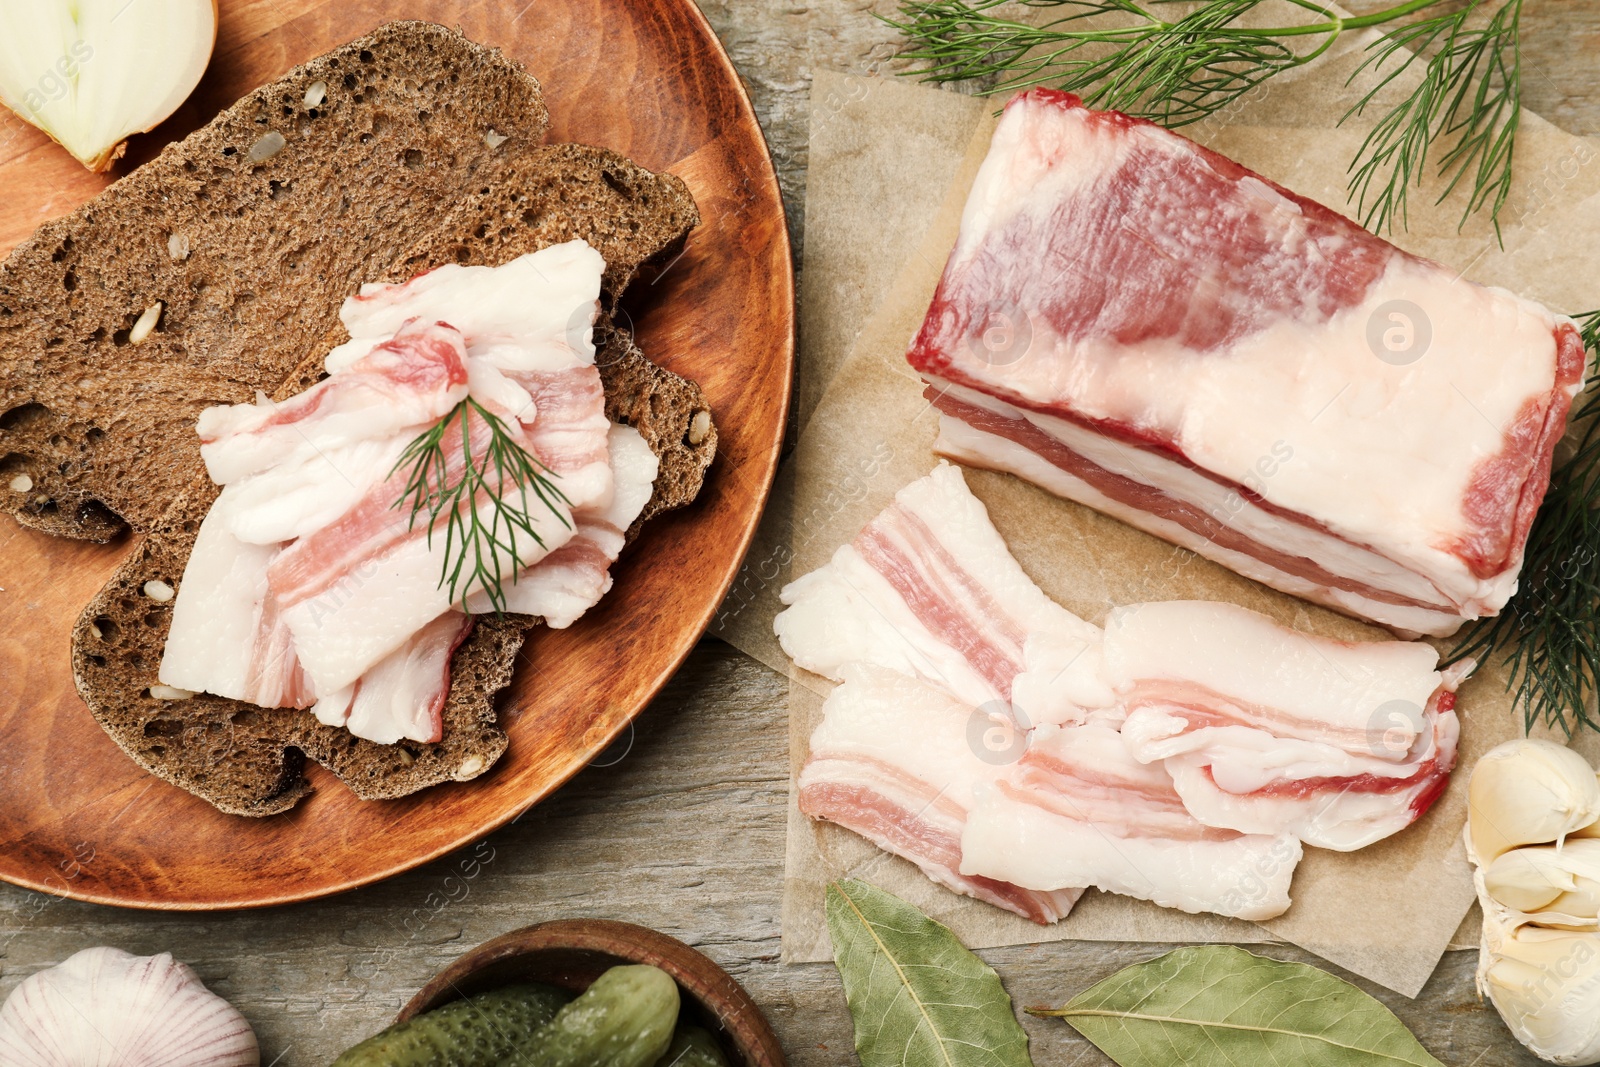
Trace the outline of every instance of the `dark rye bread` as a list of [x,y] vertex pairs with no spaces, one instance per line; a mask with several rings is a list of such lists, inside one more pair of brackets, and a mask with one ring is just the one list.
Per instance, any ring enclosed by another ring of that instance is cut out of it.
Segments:
[[[249,400],[257,389],[274,390],[335,322],[339,303],[361,281],[372,280],[439,224],[440,209],[488,186],[485,172],[541,143],[548,121],[537,81],[516,63],[439,25],[402,21],[387,25],[262,87],[68,217],[45,224],[0,266],[0,505],[25,523],[58,535],[105,541],[126,521],[137,529],[151,528],[193,477],[192,419],[204,406]],[[164,308],[154,332],[139,346],[128,342],[139,315],[159,301]]]
[[675,176],[656,174],[607,149],[566,142],[503,157],[494,179],[467,192],[445,225],[431,228],[389,271],[384,280],[401,281],[443,263],[500,264],[526,252],[581,238],[599,251],[607,263],[602,287],[612,304],[640,269],[639,249],[651,249],[653,257],[669,256],[701,219],[687,187]]
[[635,427],[661,461],[651,498],[626,534],[631,542],[645,522],[659,514],[694,501],[717,449],[717,429],[699,385],[652,363],[633,342],[630,333],[605,319],[596,325],[597,362],[606,394],[606,412],[609,419]]
[[[507,739],[496,723],[493,698],[510,680],[517,652],[535,619],[481,619],[452,662],[453,685],[444,713],[444,738],[437,744],[376,745],[319,723],[306,711],[261,708],[204,694],[173,701],[151,696],[170,623],[171,601],[150,597],[158,582],[177,589],[199,524],[218,492],[200,468],[191,414],[173,429],[180,461],[190,473],[167,512],[140,526],[150,533],[81,615],[73,637],[73,664],[79,690],[101,727],[140,765],[231,813],[261,817],[289,809],[311,788],[304,774],[306,756],[326,766],[364,800],[399,797],[444,781],[475,778],[502,755]],[[607,150],[560,144],[507,155],[480,167],[454,211],[437,216],[394,261],[363,279],[399,280],[444,263],[499,263],[560,241],[583,238],[605,255],[607,305],[644,263],[671,254],[699,218],[692,199],[678,179],[650,173]],[[628,537],[636,536],[645,518],[693,500],[716,448],[716,431],[698,387],[646,360],[628,334],[603,314],[596,326],[597,361],[606,387],[608,416],[636,427],[663,460],[654,495]],[[335,317],[315,342],[288,332],[273,339],[280,350],[308,352],[270,392],[279,399],[303,390],[321,378],[323,353],[344,334]],[[329,299],[334,310],[353,285]]]

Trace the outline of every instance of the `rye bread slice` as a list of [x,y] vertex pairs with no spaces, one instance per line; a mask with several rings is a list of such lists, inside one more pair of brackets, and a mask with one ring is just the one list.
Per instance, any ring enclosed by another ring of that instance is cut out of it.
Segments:
[[400,281],[445,263],[498,264],[551,245],[582,238],[599,251],[606,262],[603,289],[612,306],[648,259],[669,258],[700,219],[696,204],[684,183],[673,175],[653,173],[609,149],[564,142],[502,157],[493,178],[468,192],[444,225],[430,228],[389,271],[383,280]]
[[[47,223],[0,265],[0,505],[26,524],[63,536],[106,541],[124,522],[150,529],[195,476],[192,422],[204,406],[249,400],[257,389],[274,390],[335,322],[340,300],[358,284],[379,275],[423,235],[438,228],[440,209],[491,185],[484,179],[497,163],[539,145],[549,124],[538,84],[521,66],[447,28],[423,22],[396,22],[320,57],[254,92],[69,216]],[[130,344],[130,331],[142,313],[159,302],[164,307],[154,331],[141,345]]]
[[[376,745],[319,723],[308,712],[257,707],[204,694],[177,701],[151,697],[170,622],[170,602],[147,595],[153,581],[177,588],[200,522],[219,491],[203,474],[191,416],[174,427],[176,461],[191,473],[167,511],[143,527],[150,533],[81,615],[73,637],[73,666],[80,693],[103,728],[140,766],[236,815],[265,816],[291,808],[311,788],[303,773],[307,756],[327,767],[362,799],[396,798],[444,781],[470,779],[491,767],[507,746],[497,722],[493,696],[509,682],[517,653],[534,619],[481,619],[452,662],[453,686],[444,711],[445,735],[439,744]],[[670,254],[699,220],[692,198],[678,179],[652,173],[607,150],[560,144],[504,156],[474,173],[475,189],[375,277],[396,281],[445,263],[498,263],[558,242],[582,237],[607,258],[606,301],[608,306],[644,263]],[[603,314],[596,326],[597,361],[606,387],[608,416],[636,427],[662,459],[662,470],[644,514],[628,533],[631,541],[646,518],[693,500],[716,449],[716,432],[698,386],[649,362],[624,330]],[[325,351],[345,336],[335,318],[315,341],[288,333],[273,339],[285,351],[307,352],[272,392],[281,399],[319,381]],[[334,311],[349,289],[330,299]]]

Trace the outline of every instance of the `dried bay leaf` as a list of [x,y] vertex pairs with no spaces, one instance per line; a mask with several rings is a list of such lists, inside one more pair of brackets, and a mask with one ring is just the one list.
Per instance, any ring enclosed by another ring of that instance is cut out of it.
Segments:
[[1384,1005],[1353,985],[1314,967],[1264,958],[1230,945],[1187,947],[1117,972],[1055,1010],[1029,1009],[1032,1014],[1063,1018],[1122,1067],[1234,1067],[1239,1064],[1283,1065],[1315,1067],[1443,1067]]
[[963,946],[950,931],[899,898],[858,880],[843,880],[827,886],[826,915],[837,965],[855,1025],[857,1051],[864,1067],[1031,1067],[1027,1038],[996,972]]

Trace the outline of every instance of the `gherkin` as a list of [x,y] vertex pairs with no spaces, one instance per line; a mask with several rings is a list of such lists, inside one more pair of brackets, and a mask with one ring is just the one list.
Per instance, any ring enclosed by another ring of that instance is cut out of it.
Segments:
[[344,1052],[332,1067],[495,1067],[503,1062],[520,1062],[519,1056],[536,1033],[551,1022],[572,996],[564,990],[541,984],[523,984],[509,986],[450,1003],[392,1027]]

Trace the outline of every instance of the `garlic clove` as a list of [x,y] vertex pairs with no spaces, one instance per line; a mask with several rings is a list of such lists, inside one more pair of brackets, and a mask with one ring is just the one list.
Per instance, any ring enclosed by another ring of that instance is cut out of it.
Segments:
[[10,1067],[76,1067],[81,1064],[160,1064],[164,1067],[260,1067],[257,1040],[246,1019],[225,1000],[208,991],[191,969],[166,954],[141,958],[111,947],[84,949],[60,964],[25,978],[0,1007],[0,1063]]
[[1560,849],[1554,850],[1557,854],[1556,862],[1572,876],[1573,886],[1546,906],[1547,911],[1591,921],[1600,919],[1600,838],[1569,839]]
[[1525,912],[1549,910],[1580,917],[1593,918],[1600,914],[1600,840],[1569,838],[1564,845],[1531,846],[1515,849],[1502,855],[1484,870],[1485,890],[1496,900],[1514,910]]
[[[1600,838],[1600,818],[1586,826],[1574,831],[1571,836],[1581,838]],[[1597,781],[1600,781],[1600,775],[1597,775]]]
[[1584,1065],[1600,1063],[1600,940],[1592,933],[1578,933],[1503,923],[1486,915],[1483,960],[1479,975],[1479,990],[1487,994],[1517,1039],[1540,1057],[1560,1065]]
[[1484,870],[1485,890],[1496,900],[1510,909],[1525,912],[1535,912],[1545,908],[1562,895],[1576,889],[1576,877],[1561,865],[1554,848],[1519,848],[1503,854]]
[[1540,927],[1556,930],[1587,933],[1591,938],[1600,934],[1600,922],[1597,918],[1561,913],[1553,904],[1551,908],[1533,914],[1515,913],[1521,921]]
[[49,135],[92,171],[105,171],[122,153],[128,136],[151,129],[174,112],[193,91],[209,62],[217,32],[216,0],[29,0],[0,4],[0,102]]
[[[1577,888],[1573,891],[1565,893],[1548,904],[1544,911],[1569,918],[1582,920],[1591,925],[1600,920],[1600,882],[1593,878],[1577,878]],[[1558,925],[1553,921],[1541,920],[1547,925]]]
[[1553,843],[1600,820],[1600,781],[1583,756],[1554,742],[1522,738],[1501,745],[1482,757],[1473,770],[1469,784],[1469,816],[1466,838],[1470,858],[1477,864],[1488,865],[1515,846]]

